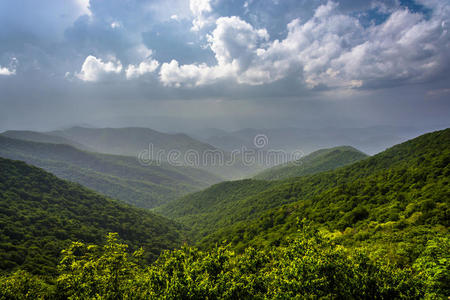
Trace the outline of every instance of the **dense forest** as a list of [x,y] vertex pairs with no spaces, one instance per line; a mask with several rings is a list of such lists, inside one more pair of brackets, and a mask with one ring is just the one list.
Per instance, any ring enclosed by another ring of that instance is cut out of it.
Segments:
[[[191,230],[193,239],[197,239],[207,234],[215,231],[237,221],[239,216],[244,214],[249,216],[255,213],[256,205],[256,201],[248,200],[251,212],[243,211],[244,207],[237,207],[245,202],[247,197],[251,198],[273,186],[277,186],[279,183],[267,182],[265,180],[296,177],[303,175],[318,173],[322,171],[335,169],[367,157],[368,156],[350,146],[342,146],[329,149],[325,149],[319,150],[301,159],[297,162],[281,165],[277,167],[270,168],[254,177],[256,179],[266,179],[264,180],[244,180],[223,182],[215,185],[202,191],[191,194],[181,198],[173,202],[156,208],[155,211],[171,218],[174,218],[188,226]],[[280,203],[274,201],[273,203],[265,203],[266,207],[278,206]]]
[[[450,129],[422,136],[391,148],[379,154],[356,163],[336,170],[282,181],[264,182],[250,180],[234,183],[223,183],[208,189],[183,198],[163,207],[158,211],[189,226],[200,223],[201,227],[196,227],[192,237],[203,245],[211,245],[218,241],[227,240],[236,244],[239,249],[251,245],[279,244],[293,229],[296,217],[307,218],[314,221],[331,234],[359,243],[365,241],[385,249],[385,244],[404,246],[413,252],[416,244],[408,238],[419,240],[422,245],[429,235],[440,234],[447,234],[449,215],[450,187],[449,189]],[[240,186],[230,193],[227,185]],[[404,241],[399,238],[405,234],[409,234]],[[404,248],[393,251],[403,252]],[[383,242],[378,237],[386,238]]]
[[[382,153],[347,167],[333,171],[282,182],[261,193],[257,193],[253,198],[246,198],[240,205],[245,208],[250,201],[255,212],[246,216],[245,222],[236,222],[231,226],[214,233],[214,237],[208,237],[209,242],[226,239],[238,243],[240,247],[250,244],[254,246],[280,242],[292,231],[293,225],[298,217],[314,221],[324,230],[349,244],[366,245],[380,251],[382,255],[389,255],[395,261],[412,261],[420,252],[427,240],[435,236],[448,235],[450,215],[450,175],[450,129],[428,134],[396,146]],[[289,201],[289,204],[264,211],[267,202],[273,205],[274,200],[281,204]]]
[[[38,298],[73,299],[99,298],[106,299],[273,299],[305,298],[374,299],[442,299],[450,296],[450,242],[448,230],[450,226],[450,128],[421,136],[346,166],[335,165],[328,171],[279,180],[245,180],[224,182],[156,208],[156,212],[172,218],[176,223],[143,210],[120,204],[26,164],[4,159],[0,160],[2,172],[0,179],[2,252],[5,256],[2,268],[5,272],[0,279],[0,297],[6,299]],[[324,161],[324,156],[319,155],[308,163],[315,167]],[[39,248],[52,250],[41,255],[36,252]],[[158,256],[162,249],[178,248],[165,251]]]
[[8,270],[23,269],[35,274],[50,275],[55,274],[60,251],[69,245],[71,241],[81,241],[101,244],[108,232],[116,232],[134,249],[143,246],[146,252],[145,258],[149,261],[156,258],[161,250],[173,248],[181,245],[182,238],[179,232],[180,226],[173,222],[144,210],[132,207],[104,197],[79,185],[62,180],[40,169],[28,165],[22,162],[0,158],[0,270]]
[[11,159],[21,160],[44,169],[61,178],[76,182],[105,195],[139,207],[149,208],[169,202],[181,196],[219,182],[221,178],[203,170],[188,167],[174,166],[164,162],[158,163],[151,161],[145,164],[140,164],[137,157],[132,157],[94,153],[80,150],[71,146],[63,144],[42,143],[8,138],[0,135],[0,156]]

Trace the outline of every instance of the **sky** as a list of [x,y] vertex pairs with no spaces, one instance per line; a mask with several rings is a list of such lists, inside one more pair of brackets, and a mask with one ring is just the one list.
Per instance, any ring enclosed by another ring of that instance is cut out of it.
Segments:
[[1,0],[0,5],[0,130],[19,129],[48,130],[78,125],[102,127],[144,126],[167,131],[184,131],[205,127],[214,127],[232,130],[248,127],[269,128],[292,127],[362,127],[383,125],[425,127],[449,125],[450,115],[450,0],[393,0],[379,1],[357,0],[328,1],[310,0],[192,0]]

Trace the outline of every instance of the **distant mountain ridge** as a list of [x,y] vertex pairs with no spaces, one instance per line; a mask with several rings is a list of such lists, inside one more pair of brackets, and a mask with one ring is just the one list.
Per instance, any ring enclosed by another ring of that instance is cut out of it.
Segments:
[[102,154],[83,151],[68,145],[60,144],[39,143],[8,138],[0,135],[0,156],[7,158],[26,161],[26,162],[42,168],[60,177],[83,185],[103,194],[140,207],[149,208],[165,203],[190,192],[201,189],[218,182],[222,179],[201,169],[185,167],[177,167],[164,163],[158,164],[154,162],[143,165],[138,162],[137,158],[122,156]]
[[167,152],[175,149],[184,152],[191,149],[199,151],[212,150],[216,149],[215,147],[198,141],[183,133],[173,134],[162,133],[148,128],[136,127],[114,128],[95,128],[73,127],[68,129],[48,132],[47,134],[58,136],[72,140],[88,146],[97,152],[119,155],[136,156],[141,152],[148,149],[150,143],[156,152],[163,151]]
[[90,151],[94,150],[82,144],[63,137],[34,131],[9,130],[2,133],[0,135],[16,139],[36,142],[56,144],[66,144],[72,146],[81,150]]
[[[115,128],[92,128],[75,127],[68,129],[49,132],[47,134],[54,135],[75,141],[89,147],[97,152],[103,153],[136,157],[143,157],[151,160],[168,161],[172,164],[190,166],[203,169],[227,179],[236,178],[241,178],[255,173],[256,171],[261,170],[261,166],[244,164],[238,159],[234,159],[231,153],[197,140],[183,133],[170,134],[160,132],[147,128],[137,127]],[[217,155],[221,158],[216,160]]]
[[263,171],[255,176],[254,179],[269,180],[278,180],[302,176],[335,169],[358,161],[368,157],[366,154],[350,146],[340,146],[332,148],[318,150],[296,161],[276,166]]

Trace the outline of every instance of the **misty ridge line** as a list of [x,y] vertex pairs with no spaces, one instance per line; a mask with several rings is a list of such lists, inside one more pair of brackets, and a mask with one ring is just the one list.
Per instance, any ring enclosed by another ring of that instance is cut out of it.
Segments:
[[208,149],[201,151],[191,148],[185,151],[181,151],[175,148],[171,149],[163,149],[155,150],[153,143],[148,143],[148,148],[143,150],[137,154],[137,159],[140,164],[145,166],[154,165],[159,166],[164,162],[174,166],[200,167],[204,166],[217,167],[225,166],[229,167],[239,163],[243,166],[247,167],[258,166],[268,167],[282,164],[290,162],[296,166],[300,166],[304,163],[300,160],[306,154],[300,149],[291,152],[281,149],[273,149],[267,148],[269,145],[269,139],[267,135],[263,134],[257,134],[253,139],[253,144],[255,148],[249,148],[243,145],[238,149],[234,149],[229,152],[219,149]]

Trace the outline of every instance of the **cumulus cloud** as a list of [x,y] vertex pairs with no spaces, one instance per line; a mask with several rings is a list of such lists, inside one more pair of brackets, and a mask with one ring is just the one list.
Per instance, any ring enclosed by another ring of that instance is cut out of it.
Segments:
[[214,21],[210,14],[212,12],[212,8],[210,2],[210,0],[190,0],[189,6],[190,6],[191,13],[193,14],[194,18],[193,22],[192,23],[193,25],[191,29],[194,31],[198,31],[202,29],[204,27],[210,24]]
[[[414,13],[405,8],[400,8],[393,11],[384,23],[363,27],[357,17],[340,13],[337,9],[338,5],[332,1],[318,7],[312,17],[305,22],[295,19],[287,25],[287,36],[281,40],[269,41],[269,35],[265,29],[256,29],[252,25],[237,17],[223,17],[216,20],[216,27],[208,37],[210,49],[214,52],[217,64],[212,66],[201,64],[180,65],[176,60],[161,66],[160,79],[163,84],[169,86],[196,86],[214,83],[221,79],[232,79],[241,84],[259,85],[276,81],[289,76],[294,72],[300,76],[301,83],[310,88],[321,86],[332,88],[347,88],[376,87],[394,82],[405,83],[429,80],[449,64],[450,45],[449,28],[450,5],[432,0],[422,0],[433,12],[430,19],[419,13]],[[210,7],[207,1],[200,6],[199,2],[195,12],[210,11]]]
[[109,78],[122,72],[122,66],[121,62],[113,58],[109,61],[105,62],[102,60],[91,55],[89,55],[85,60],[81,68],[80,72],[76,74],[76,77],[83,81],[87,81],[94,82],[103,80]]
[[[161,66],[160,77],[163,84],[167,86],[181,86],[181,84],[186,84],[190,86],[196,86],[213,83],[219,79],[230,78],[235,76],[239,73],[245,73],[251,66],[256,64],[255,58],[260,45],[270,39],[267,31],[263,29],[259,30],[255,29],[249,24],[237,17],[220,17],[216,22],[216,28],[208,38],[211,50],[215,53],[215,57],[218,63],[217,66],[210,67],[205,64],[180,65],[175,59],[169,63],[165,63]],[[239,81],[252,84],[255,77],[261,76],[254,73],[254,69],[250,71],[239,78]]]
[[227,78],[232,78],[236,71],[237,66],[234,64],[228,64],[224,66],[220,66],[210,67],[205,64],[193,65],[195,64],[183,65],[179,65],[178,61],[173,60],[169,63],[163,63],[160,72],[160,81],[166,86],[171,86],[180,87],[183,85],[190,87],[199,86],[216,82],[219,80]]
[[128,79],[132,79],[137,78],[148,73],[152,73],[153,72],[158,68],[159,64],[158,60],[148,59],[136,65],[128,65],[128,66],[125,72],[126,74],[126,78]]

